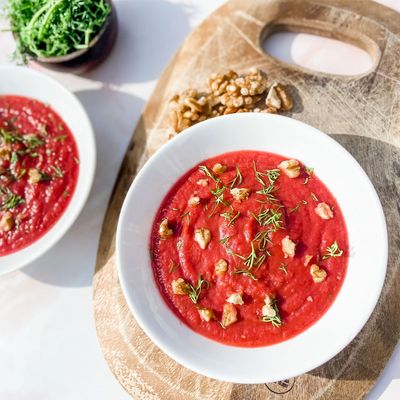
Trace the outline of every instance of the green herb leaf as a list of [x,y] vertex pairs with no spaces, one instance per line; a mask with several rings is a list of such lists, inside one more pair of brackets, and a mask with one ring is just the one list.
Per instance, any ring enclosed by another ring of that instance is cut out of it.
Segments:
[[275,327],[281,327],[283,323],[281,318],[279,309],[277,303],[276,299],[272,299],[271,304],[272,308],[275,310],[276,314],[274,317],[271,317],[265,316],[261,318],[261,321],[265,323],[270,323]]
[[202,290],[203,285],[205,285],[207,288],[208,290],[209,286],[209,282],[206,280],[202,279],[202,275],[200,275],[198,279],[198,281],[196,287],[194,287],[191,285],[189,285],[189,291],[188,295],[192,301],[193,303],[197,304],[198,300]]
[[236,168],[236,174],[235,178],[231,181],[230,180],[229,184],[232,189],[234,186],[238,186],[242,184],[243,180],[242,174],[241,173],[237,165]]
[[4,210],[13,209],[26,202],[25,201],[21,196],[20,196],[12,192],[9,188],[5,188],[5,189],[1,188],[0,191],[0,196],[4,198],[2,198],[2,203],[0,208]]
[[285,274],[286,275],[288,274],[287,269],[287,265],[282,262],[280,267],[278,269],[283,271]]
[[63,172],[60,168],[61,167],[55,166],[51,166],[51,167],[55,173],[56,175],[56,177],[62,178],[64,177],[64,173]]
[[326,251],[322,258],[323,258],[323,260],[327,259],[331,257],[335,258],[343,255],[343,250],[340,249],[336,240],[332,245],[326,248]]
[[248,269],[244,269],[240,270],[237,270],[232,273],[235,274],[239,275],[239,274],[247,276],[253,280],[255,281],[258,280],[252,272]]

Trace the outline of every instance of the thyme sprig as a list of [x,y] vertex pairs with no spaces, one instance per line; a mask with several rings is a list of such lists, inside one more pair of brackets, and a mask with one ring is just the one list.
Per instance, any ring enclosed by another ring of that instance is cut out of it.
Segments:
[[198,300],[202,290],[203,285],[205,285],[207,288],[208,289],[210,284],[209,283],[208,281],[203,279],[201,274],[198,279],[198,281],[196,287],[195,287],[190,284],[189,286],[189,290],[188,295],[194,304],[197,304]]
[[[258,245],[260,250],[263,251],[266,249],[267,244],[272,244],[272,239],[271,241],[270,236],[272,232],[273,231],[269,229],[267,230],[262,230],[257,233],[253,240],[254,241],[258,241]],[[268,251],[265,252],[269,255],[270,255]]]
[[325,260],[331,257],[334,258],[339,257],[343,255],[343,250],[340,249],[336,240],[332,245],[327,247],[326,250],[326,251],[322,258]]
[[231,237],[229,236],[227,236],[221,239],[220,240],[219,242],[223,245],[227,245],[226,244],[230,239]]

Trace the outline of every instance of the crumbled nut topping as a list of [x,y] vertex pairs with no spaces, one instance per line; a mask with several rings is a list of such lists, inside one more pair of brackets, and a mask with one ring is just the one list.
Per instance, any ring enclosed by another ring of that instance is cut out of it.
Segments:
[[327,275],[326,271],[315,264],[312,264],[310,268],[310,273],[315,283],[319,283],[324,281],[326,279]]
[[213,166],[212,170],[215,174],[220,175],[226,171],[227,167],[219,163],[217,163]]
[[4,145],[0,146],[0,160],[4,160],[6,161],[10,160],[11,148],[7,145]]
[[237,311],[234,305],[229,303],[228,304],[224,304],[222,316],[221,323],[223,327],[226,327],[236,322],[237,322]]
[[275,317],[277,313],[273,306],[272,299],[268,296],[266,296],[264,300],[265,303],[263,307],[262,308],[262,316],[265,317],[271,317],[271,318]]
[[205,228],[199,228],[195,230],[195,235],[194,240],[199,244],[200,248],[204,250],[207,246],[211,239],[211,234],[209,229]]
[[234,198],[236,200],[240,202],[243,200],[247,200],[249,196],[250,192],[250,189],[242,188],[234,188],[230,190],[230,192]]
[[315,209],[315,213],[323,219],[326,220],[333,218],[333,213],[329,205],[323,202],[320,202]]
[[190,289],[190,285],[188,283],[187,284],[183,278],[178,278],[177,280],[173,280],[171,284],[172,288],[174,294],[179,295],[186,295],[188,294]]
[[282,250],[284,254],[285,258],[289,257],[293,258],[295,254],[295,250],[296,246],[295,242],[292,241],[288,235],[281,241],[282,246]]
[[188,203],[188,205],[193,207],[199,205],[200,203],[200,198],[197,196],[193,195],[189,198]]
[[305,255],[304,266],[308,266],[309,263],[313,257],[312,255],[305,254],[307,255]]
[[239,293],[233,293],[227,298],[226,302],[233,304],[239,305],[243,305],[244,303],[242,297],[243,296]]
[[40,172],[36,169],[32,168],[33,169],[29,169],[28,173],[29,179],[28,177],[28,182],[31,184],[35,184],[40,182],[41,180],[41,176]]
[[203,321],[208,322],[209,322],[216,317],[215,316],[214,313],[212,309],[204,308],[199,308],[198,311],[200,316]]
[[198,122],[221,115],[243,112],[248,112],[252,111],[259,112],[276,113],[278,110],[287,111],[292,108],[292,101],[285,87],[278,83],[274,83],[268,91],[268,80],[265,73],[255,69],[246,74],[240,75],[236,71],[231,71],[221,74],[213,74],[209,79],[207,91],[201,92],[195,89],[189,89],[173,97],[170,102],[170,120],[173,133],[178,133],[190,126]]
[[161,221],[159,229],[160,238],[164,240],[172,236],[173,235],[173,231],[169,226],[169,222],[167,218],[166,218]]
[[5,232],[9,232],[14,226],[14,220],[12,214],[9,212],[5,212],[1,218],[0,221],[0,231]]
[[296,178],[300,175],[301,167],[300,169],[300,164],[297,160],[293,159],[289,159],[289,160],[282,161],[278,166],[278,168],[282,170],[289,178]]
[[215,271],[214,269],[215,274],[220,275],[224,275],[228,268],[228,264],[226,260],[222,259],[218,260],[215,265]]

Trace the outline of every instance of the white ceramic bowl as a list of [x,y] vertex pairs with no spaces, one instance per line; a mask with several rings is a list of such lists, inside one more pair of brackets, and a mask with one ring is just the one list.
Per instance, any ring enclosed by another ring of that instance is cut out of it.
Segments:
[[44,236],[29,246],[9,255],[0,257],[0,275],[22,267],[33,261],[52,247],[69,229],[80,213],[87,199],[93,182],[96,160],[96,148],[94,134],[90,121],[83,107],[77,98],[58,82],[40,72],[23,67],[7,66],[0,66],[0,95],[18,95],[33,98],[50,105],[61,117],[72,131],[77,143],[80,160],[80,170],[77,185],[70,203],[62,216]]
[[[385,277],[387,261],[387,234],[385,220],[381,205],[373,186],[362,168],[344,148],[324,133],[303,123],[285,117],[256,113],[230,115],[209,120],[190,128],[167,143],[147,162],[134,181],[126,197],[119,220],[117,234],[117,259],[119,276],[125,297],[134,316],[142,328],[158,347],[178,362],[192,370],[212,378],[233,382],[253,384],[280,380],[299,375],[319,366],[340,352],[359,332],[371,314],[379,297]],[[339,295],[331,307],[320,320],[304,332],[293,338],[275,345],[255,348],[242,348],[223,345],[208,339],[194,332],[175,317],[160,295],[154,279],[149,256],[149,238],[154,217],[163,198],[180,176],[200,161],[219,154],[237,150],[258,150],[271,152],[298,159],[307,165],[311,165],[339,202],[347,224],[350,248],[348,271]]]

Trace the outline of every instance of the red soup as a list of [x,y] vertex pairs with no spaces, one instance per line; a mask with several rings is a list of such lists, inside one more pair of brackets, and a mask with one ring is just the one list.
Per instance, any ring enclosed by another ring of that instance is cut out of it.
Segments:
[[72,134],[67,125],[51,107],[36,100],[24,97],[8,96],[0,96],[0,257],[21,249],[33,243],[46,233],[61,217],[68,205],[77,183],[79,170],[79,157],[76,143]]
[[326,312],[337,296],[345,276],[348,260],[348,240],[345,222],[337,201],[312,170],[295,160],[264,152],[241,151],[221,155],[205,161],[190,171],[177,182],[163,201],[154,223],[151,238],[151,251],[154,274],[163,297],[175,314],[193,330],[207,337],[226,344],[240,346],[262,346],[281,342],[300,333],[312,325]]

